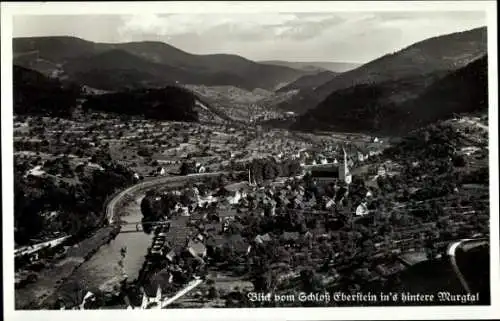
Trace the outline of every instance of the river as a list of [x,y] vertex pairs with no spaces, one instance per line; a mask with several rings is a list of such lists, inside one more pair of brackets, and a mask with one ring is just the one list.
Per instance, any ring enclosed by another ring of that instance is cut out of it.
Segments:
[[[102,246],[97,253],[76,270],[76,277],[85,280],[85,285],[89,288],[98,288],[106,284],[115,283],[118,279],[121,273],[118,263],[121,257],[120,253],[122,248],[126,248],[126,255],[123,264],[124,271],[130,281],[136,279],[141,268],[144,262],[147,249],[151,244],[152,234],[149,235],[141,231],[137,232],[135,225],[127,225],[122,227],[120,234],[108,244]],[[120,219],[126,222],[140,222],[142,218],[142,214],[140,208],[140,204],[144,195],[137,197],[134,202],[131,202],[122,209],[120,209]],[[133,233],[125,233],[130,230]]]

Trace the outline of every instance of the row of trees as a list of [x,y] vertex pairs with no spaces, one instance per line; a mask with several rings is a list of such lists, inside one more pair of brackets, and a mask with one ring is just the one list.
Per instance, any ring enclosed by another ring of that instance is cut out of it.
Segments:
[[247,166],[250,170],[252,175],[252,179],[258,182],[265,180],[270,180],[274,179],[278,177],[285,177],[296,176],[301,173],[301,167],[299,162],[294,160],[289,160],[281,162],[277,162],[274,158],[266,158],[264,159],[255,159]]
[[154,221],[164,216],[170,216],[174,213],[172,211],[177,203],[187,203],[188,201],[184,195],[186,194],[178,195],[173,193],[161,194],[152,190],[147,192],[141,203],[141,211],[143,215],[144,221]]
[[424,161],[427,159],[432,160],[438,158],[444,158],[453,156],[455,147],[460,138],[457,132],[451,126],[444,123],[439,123],[437,124],[433,124],[418,130],[405,137],[401,142],[385,150],[384,151],[383,156],[392,159],[409,159],[407,158],[418,159]]

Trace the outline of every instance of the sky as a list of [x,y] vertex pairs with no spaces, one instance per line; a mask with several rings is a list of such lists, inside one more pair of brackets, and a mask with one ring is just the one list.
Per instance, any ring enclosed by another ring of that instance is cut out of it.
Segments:
[[466,30],[486,25],[486,17],[484,11],[443,12],[346,12],[294,13],[202,14],[100,15],[31,15],[13,16],[13,37],[49,36],[73,36],[96,42],[121,42],[151,40],[165,42],[187,52],[198,54],[209,54],[218,53],[237,54],[253,60],[319,61],[364,63],[430,37]]

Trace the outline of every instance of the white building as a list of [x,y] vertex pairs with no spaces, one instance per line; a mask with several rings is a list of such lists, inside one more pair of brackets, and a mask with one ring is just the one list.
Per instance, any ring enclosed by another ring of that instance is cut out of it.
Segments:
[[369,212],[368,207],[367,209],[367,204],[364,202],[363,201],[356,209],[356,216],[363,216],[368,214]]
[[468,146],[470,147],[465,147],[461,148],[460,152],[465,155],[469,156],[481,150],[479,147],[473,146]]
[[85,304],[90,301],[95,301],[96,299],[95,295],[91,292],[87,292],[82,301],[82,302],[79,307],[80,307],[81,310],[84,310],[85,308]]
[[35,176],[42,176],[46,174],[47,173],[43,170],[42,169],[43,166],[42,165],[38,165],[28,171],[27,172],[25,175],[26,176],[30,175]]
[[243,191],[244,192],[241,192],[238,190],[234,192],[233,193],[230,197],[229,195],[228,200],[231,205],[238,204],[240,200],[245,198],[247,197],[247,193]]
[[88,162],[87,166],[93,169],[100,170],[100,171],[104,171],[104,168],[98,164],[90,162]]
[[325,207],[327,209],[329,209],[335,206],[335,202],[334,199],[329,199],[326,204]]
[[182,215],[180,216],[190,216],[189,208],[187,207],[182,206],[180,203],[177,203],[174,208],[174,211],[178,212]]
[[386,171],[385,166],[381,165],[378,169],[377,174],[379,176],[385,176],[387,172]]
[[143,297],[142,302],[140,309],[147,309],[153,305],[156,309],[161,309],[161,297],[162,299],[161,287],[158,287],[157,292],[155,297],[148,297],[146,293],[143,293]]

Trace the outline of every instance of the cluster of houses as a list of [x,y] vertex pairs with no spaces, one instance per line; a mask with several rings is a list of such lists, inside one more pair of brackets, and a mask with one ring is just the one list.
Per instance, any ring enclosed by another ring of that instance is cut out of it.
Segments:
[[[307,196],[303,182],[295,180],[286,180],[265,186],[259,186],[253,181],[249,172],[249,181],[232,184],[223,187],[211,195],[201,195],[196,186],[177,193],[189,193],[190,204],[176,204],[174,210],[184,216],[190,216],[197,211],[204,213],[201,220],[197,224],[196,233],[187,237],[183,245],[174,246],[167,241],[168,227],[163,226],[161,231],[156,231],[149,254],[152,259],[145,264],[146,271],[155,258],[167,261],[166,278],[168,283],[175,283],[175,279],[179,278],[185,282],[186,273],[197,277],[202,274],[203,268],[216,251],[228,243],[235,248],[237,253],[248,255],[255,249],[278,237],[279,241],[294,242],[312,234],[306,229],[305,234],[288,232],[280,236],[268,234],[258,235],[252,240],[244,239],[239,232],[244,229],[236,214],[242,210],[260,210],[262,216],[272,216],[279,215],[280,210],[285,208],[289,209],[330,211],[338,205],[344,204],[349,194],[349,186],[352,181],[351,167],[354,163],[343,149],[343,158],[340,163],[335,157],[331,163],[324,163],[329,159],[323,158],[323,164],[314,165],[306,169],[314,180],[321,183],[334,184],[335,194],[332,198],[324,194],[320,200],[313,196]],[[368,191],[364,200],[355,206],[354,216],[360,217],[368,215],[371,211],[368,205],[369,200],[373,197],[372,191]],[[215,237],[208,227],[214,220],[210,215],[215,217],[215,224],[219,226],[222,233]],[[237,210],[234,214],[224,217],[221,204],[225,204],[225,209],[232,210]],[[214,212],[203,211],[210,206],[214,206],[218,209]],[[187,262],[196,262],[194,270],[186,266]],[[300,155],[306,155],[307,151],[303,150]],[[380,171],[390,165],[384,164]]]
[[[199,162],[195,162],[195,173],[206,173],[208,168]],[[167,176],[168,174],[168,172],[166,168],[162,166],[160,166],[154,171],[155,176]]]
[[[304,187],[300,184],[290,184],[285,180],[281,182],[275,182],[266,187],[257,185],[251,178],[251,174],[249,171],[249,181],[231,184],[221,188],[212,195],[207,195],[201,196],[196,187],[184,192],[191,195],[192,204],[186,205],[177,204],[174,210],[182,215],[188,216],[198,209],[202,211],[209,206],[221,207],[224,203],[226,207],[243,208],[254,207],[256,206],[269,215],[275,215],[278,207],[307,208],[318,208],[318,204],[322,204],[321,210],[330,210],[338,204],[343,204],[348,195],[348,187],[352,180],[352,175],[346,153],[344,153],[344,162],[340,165],[330,164],[313,166],[307,169],[311,176],[317,183],[324,184],[334,183],[337,197],[331,198],[324,195],[320,201],[313,197],[306,200]],[[357,205],[357,209],[353,214],[362,216],[368,213],[366,201]],[[373,196],[371,191],[367,191],[366,200],[369,200]],[[385,168],[390,168],[389,164],[384,164],[379,171],[385,170]],[[341,190],[345,192],[338,192]]]
[[[379,139],[375,142],[361,146],[352,144],[341,148],[337,146],[337,147],[328,146],[328,148],[323,148],[321,151],[317,150],[303,148],[288,156],[294,160],[299,160],[302,166],[309,165],[341,164],[343,155],[347,151],[348,155],[346,163],[351,167],[357,163],[361,163],[367,161],[371,157],[381,154],[382,150]],[[282,153],[277,155],[282,157],[283,157]]]
[[[46,163],[42,164],[39,164],[28,170],[24,173],[24,178],[33,177],[47,177],[48,175],[46,168]],[[103,167],[96,163],[87,160],[85,161],[81,161],[76,163],[75,170],[77,172],[86,170],[87,169],[91,171],[104,171]],[[68,159],[73,159],[78,158],[73,155],[69,155]],[[54,176],[58,177],[62,177],[62,174],[59,173]]]
[[[344,160],[341,166],[330,164],[331,168],[337,169],[328,171],[329,182],[334,182],[336,192],[334,197],[322,196],[321,200],[306,195],[305,188],[301,181],[293,180],[286,180],[278,184],[259,186],[250,181],[228,185],[222,188],[213,195],[201,195],[196,187],[184,190],[192,195],[191,199],[193,203],[189,206],[187,212],[181,210],[182,206],[177,204],[176,209],[186,215],[191,215],[197,210],[201,211],[208,206],[219,206],[223,203],[227,205],[226,209],[238,209],[233,215],[223,216],[223,211],[205,212],[200,219],[194,221],[195,233],[189,233],[182,244],[172,245],[167,241],[168,225],[156,230],[154,239],[149,254],[150,258],[144,267],[145,271],[152,266],[155,259],[167,263],[167,267],[155,275],[163,275],[161,281],[156,282],[152,289],[159,289],[162,282],[184,284],[191,278],[200,278],[205,272],[206,265],[222,248],[230,246],[238,258],[247,256],[260,247],[267,246],[268,242],[277,241],[291,246],[312,239],[314,235],[311,229],[305,228],[303,232],[284,232],[281,236],[270,233],[260,234],[250,240],[245,238],[241,234],[245,229],[237,213],[241,210],[260,210],[262,216],[272,216],[279,215],[281,208],[305,210],[314,209],[321,211],[330,211],[338,205],[343,204],[349,193],[349,185],[352,179],[345,151]],[[359,217],[368,215],[371,211],[368,205],[369,200],[373,197],[372,191],[368,191],[364,200],[355,207],[354,216]],[[144,306],[159,305],[160,299],[150,291],[151,296],[144,294]],[[321,177],[325,169],[311,169],[312,176]],[[211,233],[218,230],[222,233]],[[209,216],[215,216],[215,220]]]
[[[185,244],[172,244],[167,239],[167,234],[170,229],[170,223],[155,227],[152,245],[149,249],[147,257],[140,274],[149,275],[152,271],[155,277],[152,281],[152,286],[144,288],[146,298],[151,290],[155,290],[165,284],[183,284],[188,279],[192,277],[198,278],[201,272],[200,268],[204,266],[207,253],[207,249],[203,242],[203,236],[200,234],[193,238],[187,237]],[[195,270],[191,270],[191,274],[188,272],[190,268],[188,264],[190,258],[197,262]],[[166,263],[166,267],[160,271],[156,271],[159,262]]]

